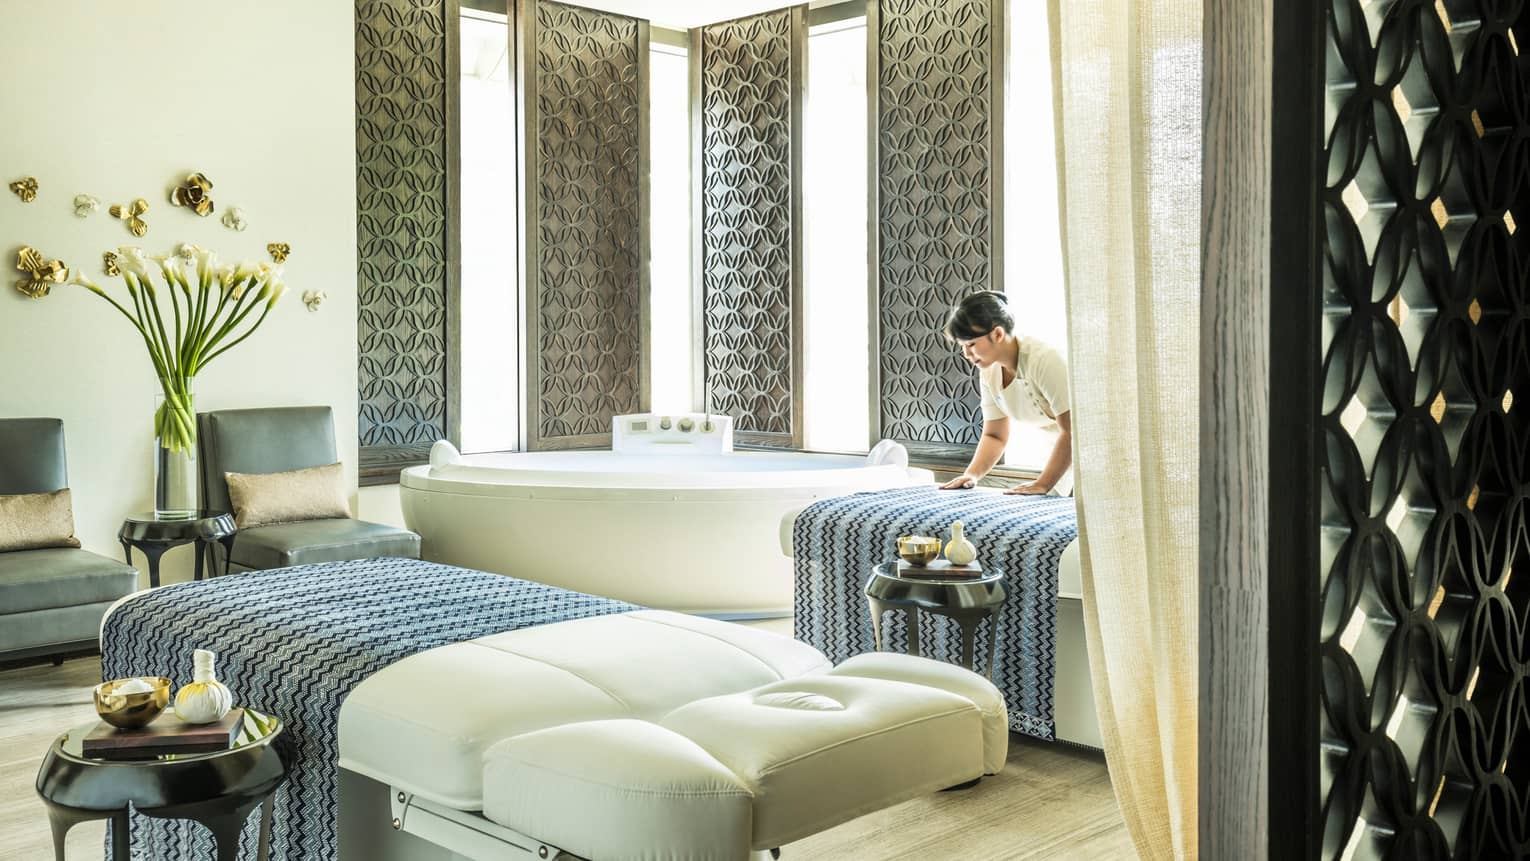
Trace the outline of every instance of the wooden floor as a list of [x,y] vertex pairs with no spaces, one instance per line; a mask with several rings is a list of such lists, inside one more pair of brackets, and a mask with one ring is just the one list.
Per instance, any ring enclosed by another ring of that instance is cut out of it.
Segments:
[[[962,859],[968,861],[987,859],[1128,859],[1134,856],[1100,755],[1013,736],[1007,768],[970,789],[921,798],[860,819],[783,848],[785,861],[817,859]],[[46,664],[0,672],[0,858],[44,861],[53,857],[46,815],[33,789],[35,775],[45,749],[61,731],[94,718],[90,689],[100,678],[99,658],[76,658],[56,667]],[[69,861],[103,859],[103,823],[85,823],[71,831],[67,849]]]

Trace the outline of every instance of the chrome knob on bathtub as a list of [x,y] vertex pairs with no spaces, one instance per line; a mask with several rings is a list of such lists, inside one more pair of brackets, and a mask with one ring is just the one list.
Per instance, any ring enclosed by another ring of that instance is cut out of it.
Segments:
[[662,430],[667,430],[671,428],[672,424],[670,417],[665,416],[662,417],[659,425]]
[[679,430],[683,432],[689,432],[693,430],[694,426],[694,421],[689,418],[682,418],[679,423]]

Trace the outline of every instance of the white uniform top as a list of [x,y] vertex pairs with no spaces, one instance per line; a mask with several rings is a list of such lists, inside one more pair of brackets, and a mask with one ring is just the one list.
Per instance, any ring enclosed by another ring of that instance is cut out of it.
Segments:
[[[984,422],[1005,417],[1054,433],[1061,432],[1055,418],[1071,409],[1066,362],[1057,350],[1036,339],[1022,336],[1019,340],[1016,375],[1007,387],[1003,385],[1003,366],[997,362],[980,372],[981,407]],[[1071,465],[1050,492],[1055,495],[1070,496],[1073,484],[1073,472]]]
[[1019,340],[1016,375],[1007,387],[1002,384],[1003,366],[997,362],[980,372],[981,405],[984,422],[1004,417],[1048,429],[1057,429],[1056,417],[1070,410],[1070,398],[1065,360],[1055,349],[1036,339],[1022,336]]

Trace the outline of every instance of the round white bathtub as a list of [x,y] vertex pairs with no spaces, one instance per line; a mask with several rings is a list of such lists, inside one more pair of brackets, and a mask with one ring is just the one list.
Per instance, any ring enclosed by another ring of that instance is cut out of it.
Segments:
[[454,463],[407,468],[401,474],[400,491],[405,522],[422,537],[422,556],[430,560],[514,576],[651,607],[740,618],[788,615],[792,606],[792,566],[780,548],[779,529],[784,515],[819,499],[861,491],[932,483],[930,471],[890,464],[871,466],[862,457],[795,453],[737,452],[713,455],[650,455],[592,451],[463,455]]

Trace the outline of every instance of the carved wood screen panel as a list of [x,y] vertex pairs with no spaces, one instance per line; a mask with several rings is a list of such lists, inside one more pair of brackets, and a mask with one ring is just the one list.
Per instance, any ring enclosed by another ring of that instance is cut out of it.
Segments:
[[362,484],[394,480],[400,465],[423,461],[436,439],[458,439],[460,417],[457,402],[455,313],[458,260],[455,195],[457,78],[456,3],[449,0],[356,0],[356,60],[358,243],[358,381]]
[[524,207],[522,261],[528,328],[523,421],[529,448],[559,448],[610,444],[610,417],[646,408],[647,274],[647,21],[558,3],[523,0],[519,11]]
[[731,415],[741,441],[800,447],[802,439],[801,99],[806,30],[804,5],[703,27],[693,32],[692,57],[695,171],[698,176],[696,247],[701,316],[698,395],[705,409]]
[[1318,541],[1321,657],[1318,760],[1322,857],[1519,858],[1530,856],[1530,414],[1530,252],[1523,226],[1530,223],[1530,58],[1522,57],[1526,4],[1465,0],[1326,0],[1325,180],[1320,215],[1323,227],[1321,346],[1322,374]]
[[976,290],[1003,290],[1001,205],[1003,0],[874,0],[868,4],[869,61],[874,79],[870,245],[875,251],[871,291],[876,308],[873,436],[900,440],[922,454],[966,458],[979,435],[978,392],[973,371],[939,334],[949,305]]

